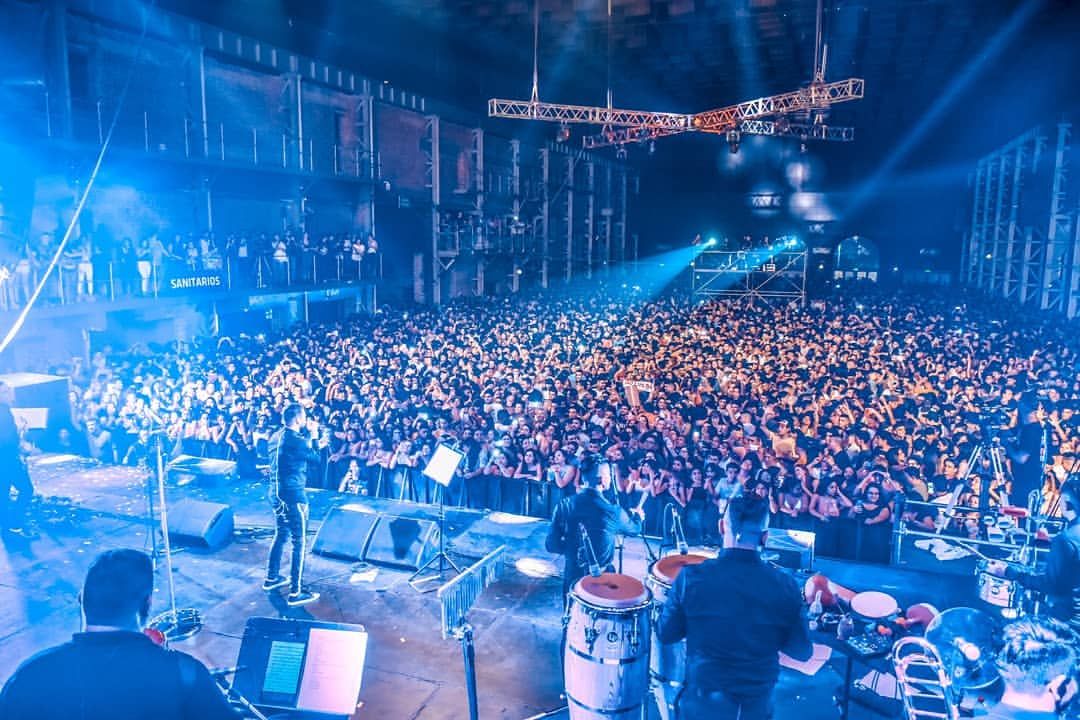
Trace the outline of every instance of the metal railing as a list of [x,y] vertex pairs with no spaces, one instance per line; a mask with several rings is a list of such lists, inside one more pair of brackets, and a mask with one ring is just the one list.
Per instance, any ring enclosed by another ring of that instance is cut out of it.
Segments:
[[[47,281],[39,301],[45,305],[68,305],[87,302],[110,302],[175,294],[170,280],[214,276],[221,282],[214,286],[222,290],[251,291],[282,288],[310,288],[324,285],[363,281],[374,282],[382,279],[382,254],[369,254],[360,262],[346,256],[306,253],[283,261],[264,256],[245,258],[205,258],[195,264],[139,260],[134,263],[95,263],[91,262],[61,263]],[[0,266],[0,311],[16,310],[25,304],[39,281],[44,267],[21,260],[13,269]]]
[[[359,143],[343,144],[322,142],[310,137],[304,138],[302,144],[296,134],[266,124],[258,126],[214,120],[203,123],[199,118],[171,115],[158,110],[125,107],[118,118],[112,141],[117,148],[141,151],[155,156],[194,160],[205,160],[230,164],[353,178],[369,178],[371,169],[371,155]],[[116,108],[103,100],[72,104],[72,132],[75,140],[99,146],[106,136]],[[51,138],[57,130],[57,124],[51,121],[51,108],[45,107],[45,131]]]

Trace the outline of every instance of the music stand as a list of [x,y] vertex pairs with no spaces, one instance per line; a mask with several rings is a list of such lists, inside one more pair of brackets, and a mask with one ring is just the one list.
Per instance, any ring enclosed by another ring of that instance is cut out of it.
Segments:
[[[449,568],[457,575],[462,572],[445,551],[445,492],[451,483],[457,470],[464,458],[464,452],[452,446],[441,443],[436,447],[432,456],[422,472],[426,476],[440,485],[438,522],[439,530],[439,551],[410,577],[409,584],[419,592],[428,592],[435,589],[434,587],[424,590],[417,587],[418,584],[442,578]],[[419,577],[426,571],[438,562],[437,572],[425,577]]]

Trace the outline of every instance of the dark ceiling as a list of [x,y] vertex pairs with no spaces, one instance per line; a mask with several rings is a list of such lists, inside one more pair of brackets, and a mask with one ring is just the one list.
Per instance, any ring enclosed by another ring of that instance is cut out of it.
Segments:
[[[607,0],[540,0],[540,87],[542,100],[602,104],[607,85],[609,48],[612,84],[617,105],[649,109],[693,112],[796,88],[812,76],[817,0],[612,0],[612,20],[608,23]],[[184,0],[163,0],[163,5],[348,65],[419,92],[484,112],[483,100],[492,95],[527,97],[531,84],[533,0],[235,0],[225,3]],[[902,136],[943,93],[952,79],[986,50],[1014,13],[1035,10],[1010,40],[1028,55],[1050,35],[1065,38],[1078,27],[1072,0],[832,0],[825,3],[825,38],[828,45],[827,80],[854,76],[866,79],[866,99],[837,108],[831,123],[855,125],[861,138],[877,138],[879,148]]]
[[[827,79],[865,78],[865,99],[836,107],[828,123],[856,127],[855,143],[820,146],[812,152],[828,166],[825,189],[858,212],[844,213],[845,226],[863,233],[880,226],[882,235],[958,237],[964,214],[966,180],[976,158],[1036,123],[1055,123],[1063,113],[1080,119],[1080,52],[1080,3],[1073,0],[830,0],[826,2]],[[817,0],[614,0],[609,30],[606,0],[540,0],[540,96],[547,101],[602,105],[608,83],[609,54],[615,105],[640,109],[694,112],[797,88],[812,76]],[[482,114],[488,97],[528,98],[531,82],[533,46],[532,0],[158,0],[164,6],[361,71],[366,74]],[[743,192],[747,181],[717,173],[726,151],[714,136],[659,140],[655,157],[638,156],[647,184],[670,197],[656,200],[663,207],[686,206],[685,224],[693,226],[720,208],[719,193]],[[551,138],[556,128],[535,123],[525,132]]]

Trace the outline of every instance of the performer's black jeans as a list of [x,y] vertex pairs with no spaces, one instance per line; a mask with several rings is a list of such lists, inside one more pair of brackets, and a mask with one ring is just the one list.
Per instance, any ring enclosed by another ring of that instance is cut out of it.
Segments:
[[[25,515],[33,496],[33,486],[26,467],[22,462],[15,461],[0,464],[0,526],[4,529],[12,529],[22,527]],[[9,498],[12,487],[17,491],[17,498],[13,501]]]
[[747,696],[737,696],[720,691],[705,692],[687,688],[680,697],[678,720],[769,720],[772,716],[772,705],[771,692],[767,693]]
[[292,548],[290,574],[290,591],[296,593],[301,589],[304,563],[306,551],[306,537],[308,513],[308,504],[271,498],[271,503],[275,516],[276,527],[268,558],[267,577],[272,578],[279,576],[283,550],[287,540],[291,541]]

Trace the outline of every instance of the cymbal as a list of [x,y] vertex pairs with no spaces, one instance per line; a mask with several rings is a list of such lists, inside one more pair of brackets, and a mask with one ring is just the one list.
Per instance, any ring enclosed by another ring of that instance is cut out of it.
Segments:
[[959,607],[946,610],[929,622],[925,634],[925,639],[937,648],[943,663],[955,686],[961,689],[976,689],[986,687],[998,679],[998,673],[994,660],[996,649],[999,643],[1000,624],[998,619],[982,611],[970,608]]

